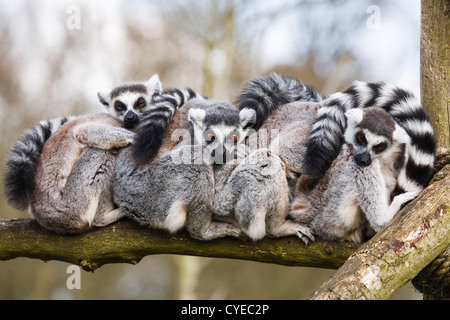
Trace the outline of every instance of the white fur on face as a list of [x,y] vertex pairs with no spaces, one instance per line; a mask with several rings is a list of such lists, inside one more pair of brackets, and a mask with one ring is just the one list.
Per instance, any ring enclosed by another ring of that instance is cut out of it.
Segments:
[[[109,113],[113,116],[123,121],[124,117],[128,111],[132,111],[136,114],[140,116],[147,110],[150,103],[149,98],[146,94],[134,92],[126,92],[121,95],[117,97],[112,100],[110,106],[107,108]],[[142,97],[146,102],[146,107],[138,109],[134,107],[137,100]],[[122,102],[126,107],[126,109],[121,111],[120,112],[116,110],[114,105],[116,101]]]

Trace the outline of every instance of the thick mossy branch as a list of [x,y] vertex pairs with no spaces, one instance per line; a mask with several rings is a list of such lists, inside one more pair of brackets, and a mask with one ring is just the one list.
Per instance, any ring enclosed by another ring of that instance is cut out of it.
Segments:
[[212,241],[201,241],[193,239],[185,232],[181,232],[174,235],[161,231],[144,228],[130,221],[122,221],[104,228],[99,228],[91,232],[74,236],[63,236],[48,232],[42,228],[32,219],[15,219],[11,220],[0,220],[0,260],[6,260],[21,257],[35,258],[43,260],[57,260],[79,265],[88,271],[93,271],[104,264],[113,263],[130,263],[135,264],[145,256],[155,254],[178,254],[211,257],[240,259],[291,266],[304,266],[337,269],[359,246],[352,243],[334,243],[319,241],[307,247],[300,239],[293,237],[274,239],[266,239],[257,242],[245,241],[229,238],[219,239]]

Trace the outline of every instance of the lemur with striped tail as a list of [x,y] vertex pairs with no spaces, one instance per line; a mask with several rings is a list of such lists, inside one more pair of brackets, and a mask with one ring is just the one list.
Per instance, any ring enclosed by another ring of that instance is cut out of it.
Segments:
[[306,173],[312,176],[321,176],[329,167],[338,154],[344,141],[344,133],[347,126],[345,111],[356,108],[378,107],[384,109],[394,120],[398,125],[404,129],[410,138],[410,142],[407,149],[406,160],[400,172],[390,210],[397,212],[402,205],[416,197],[428,184],[432,176],[436,146],[434,133],[429,116],[418,100],[410,91],[385,83],[366,83],[357,81],[349,88],[344,91],[333,94],[323,102],[323,107],[319,109],[317,119],[308,137],[305,156],[303,166]]
[[[174,117],[168,128],[156,158],[143,163],[133,161],[133,157],[142,150],[135,145],[119,154],[114,187],[115,201],[128,217],[147,227],[162,229],[173,233],[185,227],[193,238],[207,240],[227,236],[238,237],[247,236],[253,240],[258,240],[266,235],[276,237],[296,235],[308,244],[312,236],[307,227],[286,219],[289,209],[287,186],[283,165],[278,156],[267,149],[256,150],[247,156],[247,147],[241,143],[256,122],[256,112],[252,110],[238,110],[229,103],[200,99],[193,99],[180,109]],[[138,130],[137,135],[146,133]]]
[[[258,120],[261,129],[279,128],[278,138],[280,156],[291,171],[311,180],[311,187],[322,177],[340,152],[344,139],[344,134],[347,124],[346,110],[355,108],[362,109],[372,106],[384,109],[407,134],[410,138],[405,149],[405,160],[399,170],[390,202],[389,213],[391,217],[400,209],[403,204],[417,196],[426,186],[431,176],[436,146],[434,135],[428,115],[412,93],[406,90],[382,83],[371,83],[355,82],[353,86],[342,92],[337,93],[322,101],[300,103],[302,98],[297,100],[292,97],[301,97],[305,92],[305,85],[290,77],[287,83],[284,76],[272,74],[265,77],[260,77],[246,85],[238,100],[240,109],[256,109],[261,116]],[[308,94],[303,101],[314,101],[311,97],[320,95]],[[285,101],[298,102],[281,106]],[[396,163],[396,158],[392,157],[391,163]],[[302,118],[308,118],[307,126]]]
[[[46,143],[65,126],[77,126],[76,130],[64,129],[68,132],[78,132],[75,136],[62,138],[63,134],[59,133],[60,141],[51,143],[55,157],[59,153],[58,149],[74,138],[77,144],[81,142],[81,148],[77,154],[68,161],[62,154],[60,164],[53,162],[54,171],[64,167],[65,174],[60,175],[65,182],[69,175],[74,176],[70,168],[76,168],[78,163],[88,162],[83,149],[95,149],[102,155],[97,155],[98,164],[115,162],[115,158],[102,153],[104,146],[98,147],[101,143],[97,137],[103,136],[108,141],[107,133],[112,123],[114,127],[124,127],[128,129],[123,131],[116,129],[112,129],[113,132],[121,132],[123,137],[116,140],[124,139],[128,143],[109,144],[106,150],[113,152],[116,147],[122,147],[131,143],[133,133],[129,130],[134,130],[139,121],[144,115],[166,110],[170,118],[185,101],[199,95],[191,90],[180,90],[172,89],[161,91],[161,83],[158,76],[154,75],[145,83],[130,83],[119,86],[107,92],[99,93],[99,101],[107,107],[112,119],[116,121],[106,120],[108,124],[102,135],[96,130],[97,138],[91,140],[93,129],[97,124],[101,129],[106,115],[102,115],[59,118],[40,122],[36,127],[27,130],[12,147],[6,163],[4,181],[5,191],[10,205],[21,210],[28,208],[34,202],[36,190],[46,189],[41,183],[42,173],[38,173],[40,169],[46,166],[42,159],[50,147],[45,151]],[[110,177],[114,166],[107,165],[97,169],[104,174],[98,175],[94,169],[96,163],[92,163],[93,177]],[[71,229],[71,225],[59,227],[57,232],[77,232]],[[79,121],[81,126],[75,125],[74,121]],[[105,173],[105,168],[108,168],[109,175]],[[79,173],[83,174],[82,165]],[[102,161],[103,157],[110,160]]]

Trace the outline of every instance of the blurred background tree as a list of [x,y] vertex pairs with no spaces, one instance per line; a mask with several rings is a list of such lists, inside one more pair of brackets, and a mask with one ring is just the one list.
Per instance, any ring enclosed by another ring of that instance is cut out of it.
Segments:
[[[236,0],[125,0],[101,1],[78,0],[62,1],[0,0],[0,162],[4,164],[7,151],[23,130],[43,119],[103,110],[96,97],[97,90],[126,81],[146,80],[154,73],[159,73],[165,87],[190,87],[209,97],[232,102],[245,82],[265,73],[275,71],[284,73],[304,81],[326,95],[345,88],[354,80],[392,82],[410,89],[419,96],[420,0],[285,0],[281,1],[255,0],[240,1]],[[0,299],[141,299],[209,298],[220,299],[304,299],[325,281],[333,271],[307,268],[294,268],[240,261],[162,255],[147,257],[136,266],[120,265],[106,265],[93,274],[83,273],[81,290],[69,290],[66,286],[66,263],[19,259],[0,263]],[[0,186],[0,219],[27,216],[27,212],[18,212],[8,207]],[[422,298],[409,286],[393,297],[409,299]],[[79,24],[71,24],[74,17]]]

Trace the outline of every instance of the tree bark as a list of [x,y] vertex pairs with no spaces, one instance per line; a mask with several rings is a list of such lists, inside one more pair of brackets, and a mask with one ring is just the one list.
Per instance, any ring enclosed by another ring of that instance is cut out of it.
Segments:
[[450,32],[450,0],[422,0],[422,15],[421,19],[422,23],[421,40],[421,93],[423,105],[433,120],[433,125],[435,132],[438,146],[442,148],[450,148],[450,106],[449,102],[450,82],[448,71],[450,64],[450,52],[448,36]]
[[417,198],[397,214],[392,221],[369,241],[358,249],[332,277],[309,298],[313,300],[348,299],[387,299],[398,289],[412,279],[446,249],[450,243],[450,165],[446,165],[438,174],[436,180]]

